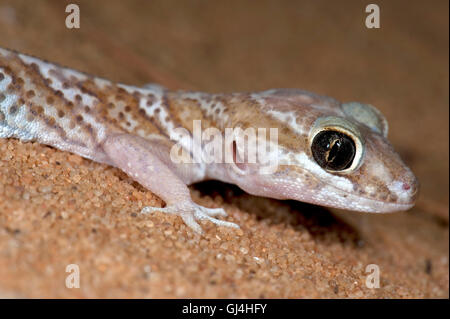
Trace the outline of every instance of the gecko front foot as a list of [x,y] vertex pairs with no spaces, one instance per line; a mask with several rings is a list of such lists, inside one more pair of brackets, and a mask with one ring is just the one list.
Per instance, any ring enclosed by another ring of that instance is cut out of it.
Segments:
[[174,214],[179,215],[188,226],[196,232],[201,234],[202,230],[200,226],[196,221],[205,219],[210,221],[217,225],[235,228],[240,228],[237,224],[230,222],[220,220],[213,217],[214,216],[227,216],[227,213],[221,208],[207,208],[191,202],[189,203],[185,203],[173,205],[170,205],[164,208],[154,207],[147,206],[142,209],[140,213],[146,214],[158,211],[165,213]]

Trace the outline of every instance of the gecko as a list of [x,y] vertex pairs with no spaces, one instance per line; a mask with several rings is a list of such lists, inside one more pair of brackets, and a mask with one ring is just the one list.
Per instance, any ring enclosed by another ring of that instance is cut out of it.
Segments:
[[[185,223],[197,233],[203,233],[199,220],[207,220],[221,226],[239,228],[237,224],[224,220],[227,215],[223,208],[209,208],[196,204],[191,198],[188,185],[205,180],[213,179],[236,185],[248,193],[269,198],[297,200],[323,206],[370,213],[383,213],[407,210],[413,206],[418,193],[419,183],[412,171],[407,167],[387,139],[388,123],[379,110],[369,104],[354,102],[341,103],[333,98],[297,89],[274,89],[258,92],[226,93],[218,94],[177,90],[173,91],[154,83],[141,87],[115,83],[11,50],[0,48],[0,138],[14,138],[24,141],[33,141],[76,154],[94,161],[117,167],[165,202],[165,207],[143,207],[142,214],[158,211],[180,216]],[[241,160],[239,152],[249,144],[242,143],[242,136],[234,135],[221,149],[231,154],[228,161],[209,161],[193,160],[195,147],[202,149],[206,142],[194,137],[197,123],[203,131],[211,127],[222,134],[229,128],[252,129],[275,129],[277,139],[268,141],[266,146],[276,143],[276,147],[267,152],[267,157],[277,160],[269,172],[263,170],[267,163]],[[183,154],[179,158],[189,157],[192,161],[176,161],[173,156],[174,147]]]

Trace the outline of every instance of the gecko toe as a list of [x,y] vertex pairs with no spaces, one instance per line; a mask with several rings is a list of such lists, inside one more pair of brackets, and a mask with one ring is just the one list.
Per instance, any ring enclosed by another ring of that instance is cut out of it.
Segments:
[[141,210],[141,214],[150,214],[157,211],[170,214],[177,213],[177,209],[176,208],[172,206],[168,206],[163,208],[159,207],[146,206]]
[[141,211],[142,214],[149,214],[157,211],[165,213],[174,214],[181,216],[186,225],[199,234],[203,233],[201,226],[196,222],[199,220],[207,220],[219,226],[229,227],[234,228],[240,228],[237,224],[230,222],[214,218],[214,217],[219,216],[225,217],[227,214],[223,208],[209,208],[198,205],[194,203],[182,204],[165,206],[164,208],[158,207],[154,207],[148,206],[143,208]]
[[210,215],[205,213],[201,211],[196,211],[195,214],[195,218],[199,220],[205,219],[219,226],[222,226],[235,228],[239,228],[239,226],[238,225],[234,223],[221,220],[215,218],[210,216]]
[[150,214],[158,210],[161,210],[161,208],[155,207],[147,206],[143,208],[142,208],[140,213],[143,214]]
[[196,221],[194,214],[190,214],[189,213],[185,214],[182,214],[181,216],[185,224],[191,228],[195,232],[202,235],[203,231],[201,227]]
[[206,214],[210,216],[221,216],[225,217],[228,216],[224,209],[222,208],[208,208],[201,206],[198,207]]

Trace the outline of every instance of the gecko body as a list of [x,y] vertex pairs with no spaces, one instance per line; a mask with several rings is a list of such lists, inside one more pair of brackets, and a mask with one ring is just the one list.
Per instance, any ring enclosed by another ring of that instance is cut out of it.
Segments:
[[[158,85],[150,85],[141,88],[112,82],[53,64],[31,56],[0,48],[0,138],[17,138],[24,141],[35,141],[103,163],[118,167],[142,185],[166,201],[165,208],[145,207],[142,212],[160,211],[180,215],[186,223],[197,232],[202,232],[197,220],[206,219],[223,226],[239,227],[233,223],[217,219],[218,216],[226,216],[224,210],[202,207],[192,201],[187,185],[207,179],[216,179],[237,185],[251,194],[280,199],[292,199],[332,207],[368,212],[388,212],[406,210],[413,206],[418,190],[418,183],[412,172],[403,162],[387,140],[387,122],[380,112],[372,106],[355,102],[341,103],[331,98],[295,89],[277,89],[252,93],[210,94],[198,92],[170,91]],[[174,146],[179,146],[190,159],[196,158],[195,147],[204,148],[206,142],[195,140],[196,120],[202,130],[212,128],[223,133],[229,128],[252,129],[275,129],[277,133],[276,148],[267,152],[270,158],[276,158],[276,166],[268,173],[262,173],[262,163],[235,160],[244,144],[237,143],[237,138],[221,148],[231,154],[231,161],[204,162],[200,161],[178,162],[171,157]],[[186,134],[179,133],[181,127]]]

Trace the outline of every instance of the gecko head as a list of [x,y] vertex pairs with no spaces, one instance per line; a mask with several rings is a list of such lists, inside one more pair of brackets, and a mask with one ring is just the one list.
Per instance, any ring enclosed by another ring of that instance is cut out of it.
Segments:
[[[274,113],[279,127],[278,164],[276,169],[269,174],[261,174],[257,165],[241,165],[240,170],[250,172],[245,176],[237,176],[234,182],[249,193],[281,199],[292,199],[330,207],[367,212],[390,212],[406,210],[413,206],[418,192],[418,181],[409,168],[404,164],[387,139],[388,125],[382,114],[372,106],[355,102],[342,104],[332,99],[311,95],[315,103],[302,103],[301,110],[297,104],[291,108],[285,108],[282,115],[279,107],[270,108]],[[303,118],[297,120],[287,119],[286,113],[303,114]],[[303,95],[303,101],[309,101]]]

